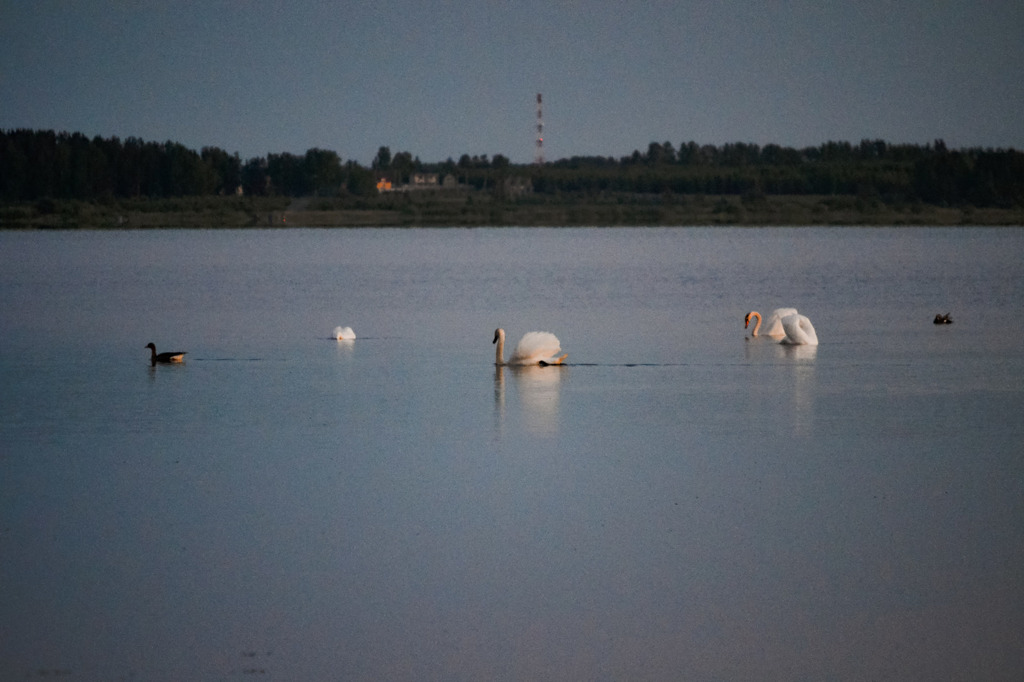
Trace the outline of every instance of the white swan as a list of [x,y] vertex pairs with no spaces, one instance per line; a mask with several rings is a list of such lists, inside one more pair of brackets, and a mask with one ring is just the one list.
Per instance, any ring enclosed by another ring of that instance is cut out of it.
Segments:
[[818,339],[815,330],[809,319],[805,316],[797,314],[792,314],[782,318],[782,325],[785,332],[785,337],[779,343],[793,345],[803,345],[818,346]]
[[339,327],[334,328],[334,338],[337,340],[353,340],[357,337],[351,327]]
[[[764,335],[775,338],[780,338],[786,335],[781,322],[783,317],[797,314],[796,308],[778,308],[773,311],[766,321]],[[758,337],[762,319],[760,312],[752,311],[745,316],[745,329],[748,327],[752,319],[756,318],[757,322],[752,332],[752,337]]]
[[493,342],[496,344],[495,364],[499,366],[506,365],[551,365],[562,364],[568,354],[558,355],[561,350],[558,338],[550,332],[528,332],[521,339],[507,362],[503,361],[505,336],[505,332],[501,327],[495,330]]

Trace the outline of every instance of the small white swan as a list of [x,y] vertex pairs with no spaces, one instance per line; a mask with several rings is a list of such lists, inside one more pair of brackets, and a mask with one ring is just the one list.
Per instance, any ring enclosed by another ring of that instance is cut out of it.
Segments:
[[[780,320],[789,315],[794,315],[798,314],[796,308],[778,308],[773,311],[766,321],[764,335],[775,338],[780,338],[786,335]],[[758,338],[762,320],[761,314],[756,311],[750,311],[745,317],[745,329],[748,327],[752,319],[756,318],[756,324],[750,336]]]
[[499,366],[506,365],[553,365],[562,364],[568,354],[558,355],[561,351],[559,339],[551,332],[528,332],[520,339],[507,363],[503,360],[504,352],[505,332],[501,327],[495,330],[493,342],[496,344],[495,364]]
[[819,342],[814,328],[809,319],[805,316],[797,314],[794,314],[783,317],[781,322],[785,332],[785,337],[779,343],[793,345],[804,345],[817,346]]
[[339,326],[334,329],[334,338],[337,340],[353,340],[357,337],[351,327],[343,327]]

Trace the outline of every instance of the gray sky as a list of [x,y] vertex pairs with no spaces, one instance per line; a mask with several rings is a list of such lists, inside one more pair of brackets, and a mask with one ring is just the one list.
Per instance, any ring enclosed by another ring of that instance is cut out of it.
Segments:
[[544,96],[545,155],[549,160],[578,155],[623,156],[656,142],[715,144],[746,142],[802,147],[834,140],[857,142],[864,138],[923,144],[942,137],[949,146],[1024,147],[1024,4],[1020,0],[790,1],[538,1],[290,0],[110,1],[0,0],[0,128],[56,129],[102,136],[179,142],[195,150],[211,145],[249,157],[321,147],[368,165],[380,145],[434,162],[465,154],[503,154],[518,164],[533,160],[537,93]]

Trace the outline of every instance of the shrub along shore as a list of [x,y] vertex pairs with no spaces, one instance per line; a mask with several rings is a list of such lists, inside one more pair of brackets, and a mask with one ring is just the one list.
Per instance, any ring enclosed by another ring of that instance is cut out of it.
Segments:
[[395,193],[367,199],[260,197],[198,197],[101,201],[52,200],[0,205],[0,229],[133,229],[158,228],[425,227],[588,226],[1024,226],[1024,208],[945,207],[922,203],[889,203],[873,198],[837,195],[759,196],[705,195],[609,195],[590,198],[525,197],[513,200],[499,200],[487,193],[470,191],[428,191],[413,193]]

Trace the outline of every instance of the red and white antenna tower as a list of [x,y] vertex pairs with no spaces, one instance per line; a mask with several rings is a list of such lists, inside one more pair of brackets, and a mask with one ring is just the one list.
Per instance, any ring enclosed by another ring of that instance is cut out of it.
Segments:
[[539,92],[536,97],[537,107],[537,122],[536,127],[537,131],[535,164],[540,165],[544,164],[543,145],[543,129],[542,106],[542,96]]

